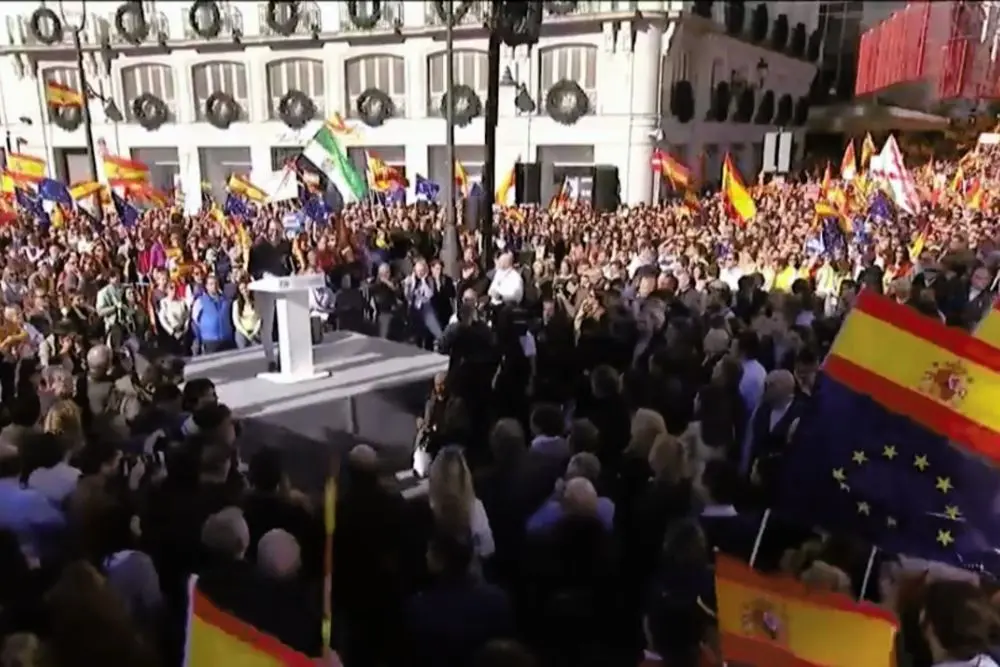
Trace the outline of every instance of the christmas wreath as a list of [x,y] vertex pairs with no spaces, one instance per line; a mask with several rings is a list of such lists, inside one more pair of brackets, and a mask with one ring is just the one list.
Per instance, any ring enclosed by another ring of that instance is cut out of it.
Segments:
[[474,89],[467,85],[458,84],[442,95],[440,107],[443,116],[447,117],[448,108],[454,98],[453,107],[453,116],[455,125],[459,127],[465,127],[475,118],[482,114],[482,103]]
[[50,8],[46,7],[40,7],[32,13],[29,23],[29,31],[33,38],[40,43],[46,45],[53,45],[62,41],[64,33],[63,24],[56,12]]
[[189,24],[194,33],[205,39],[213,39],[221,33],[222,21],[221,10],[217,2],[210,0],[199,0],[193,3],[189,11]]
[[363,11],[358,0],[350,0],[348,3],[348,12],[352,25],[361,30],[369,30],[375,27],[382,16],[382,8],[380,0],[373,0],[370,5],[370,12]]
[[266,22],[269,28],[279,35],[288,37],[293,34],[298,26],[300,17],[298,3],[293,1],[285,0],[268,0],[266,11]]
[[291,129],[301,129],[315,116],[316,106],[312,99],[302,91],[293,89],[287,92],[280,100],[278,110],[281,120]]
[[230,94],[221,91],[217,91],[208,97],[206,101],[206,115],[209,123],[215,127],[221,129],[228,129],[232,123],[238,119],[240,110],[238,104]]
[[371,128],[379,127],[394,114],[394,105],[390,97],[384,92],[376,88],[368,88],[357,98],[356,108],[362,121]]
[[589,111],[589,99],[584,91],[576,81],[564,79],[555,83],[549,90],[546,97],[546,109],[550,117],[560,124],[567,125],[573,125]]
[[156,130],[166,122],[169,112],[169,110],[165,102],[157,96],[150,93],[144,93],[132,101],[132,111],[139,125],[150,131]]

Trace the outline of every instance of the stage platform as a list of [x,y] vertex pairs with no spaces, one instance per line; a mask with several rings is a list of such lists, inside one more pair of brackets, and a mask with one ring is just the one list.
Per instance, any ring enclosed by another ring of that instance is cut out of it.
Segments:
[[294,484],[311,493],[321,489],[330,461],[360,442],[378,449],[387,473],[409,469],[416,417],[421,416],[434,373],[446,370],[449,358],[408,345],[348,332],[327,333],[324,342],[314,348],[316,367],[331,372],[329,377],[292,385],[282,385],[255,378],[267,368],[261,347],[203,356],[189,360],[185,370],[186,379],[209,378],[215,383],[219,400],[230,407],[241,423],[240,447],[246,460],[260,447],[273,446],[287,452],[288,470]]

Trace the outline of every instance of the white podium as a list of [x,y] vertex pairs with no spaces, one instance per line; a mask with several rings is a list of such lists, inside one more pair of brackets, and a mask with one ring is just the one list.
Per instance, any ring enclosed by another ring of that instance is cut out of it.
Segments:
[[281,384],[290,384],[327,377],[330,373],[326,371],[317,371],[314,366],[313,347],[310,324],[309,290],[326,286],[325,276],[321,274],[307,274],[283,277],[269,276],[253,282],[248,286],[262,298],[273,300],[277,318],[278,347],[280,366],[280,371],[259,373],[258,378]]

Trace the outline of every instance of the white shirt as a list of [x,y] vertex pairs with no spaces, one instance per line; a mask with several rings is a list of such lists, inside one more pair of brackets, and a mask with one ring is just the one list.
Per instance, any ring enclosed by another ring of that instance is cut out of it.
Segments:
[[519,271],[513,268],[507,269],[497,269],[488,291],[489,297],[494,304],[503,302],[517,304],[522,300],[524,289],[523,279]]

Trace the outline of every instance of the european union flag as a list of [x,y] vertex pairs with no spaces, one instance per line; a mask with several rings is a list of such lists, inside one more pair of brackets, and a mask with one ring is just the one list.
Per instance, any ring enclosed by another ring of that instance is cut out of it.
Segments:
[[964,334],[922,317],[910,309],[866,290],[860,295],[825,362],[806,413],[801,417],[793,440],[784,457],[778,504],[774,508],[780,515],[848,534],[859,534],[885,550],[1000,573],[1000,470],[994,467],[1000,456],[995,454],[994,412],[998,358],[997,352]]
[[822,222],[821,236],[824,252],[834,258],[846,255],[847,240],[839,221],[835,219],[828,218]]
[[39,225],[46,228],[51,225],[51,220],[48,213],[45,209],[41,198],[36,196],[34,197],[24,190],[20,188],[15,188],[15,200],[17,205],[21,210],[35,218]]
[[139,220],[140,214],[137,208],[130,203],[126,201],[118,194],[112,191],[111,196],[116,211],[122,224],[126,227],[134,227]]
[[879,190],[874,195],[869,206],[868,215],[873,218],[880,218],[885,220],[894,219],[894,207],[884,192]]
[[984,568],[995,572],[1000,560],[995,550],[1000,544],[1000,472],[908,418],[889,411],[869,397],[859,394],[830,378],[821,376],[814,391],[813,410],[801,418],[794,444],[786,458],[781,512],[835,531],[861,535],[889,552],[911,555],[977,569]]
[[417,174],[415,180],[415,195],[418,200],[431,201],[436,201],[441,189],[440,185]]
[[73,209],[75,203],[67,186],[61,182],[53,179],[45,178],[38,183],[37,189],[38,195],[42,200],[54,202]]
[[318,225],[324,226],[328,224],[331,212],[324,198],[317,194],[313,194],[304,201],[302,211],[313,221]]
[[244,220],[250,218],[250,212],[246,202],[239,197],[229,193],[226,197],[223,208],[223,211],[226,216],[243,218]]
[[385,196],[385,203],[388,205],[406,205],[406,188],[400,185],[396,184],[393,185]]

